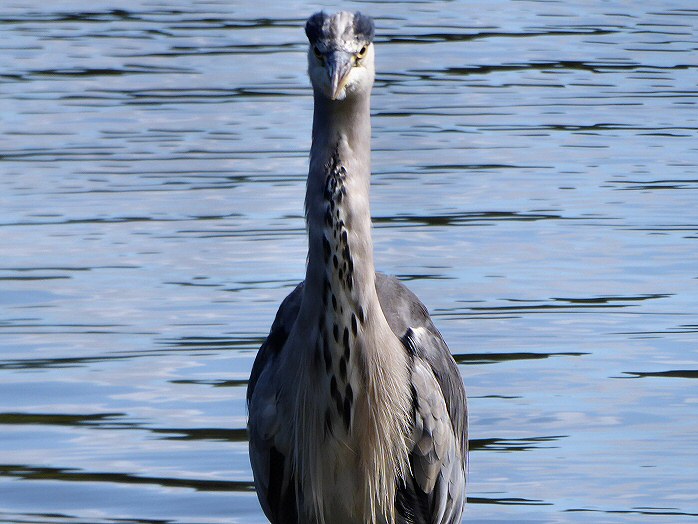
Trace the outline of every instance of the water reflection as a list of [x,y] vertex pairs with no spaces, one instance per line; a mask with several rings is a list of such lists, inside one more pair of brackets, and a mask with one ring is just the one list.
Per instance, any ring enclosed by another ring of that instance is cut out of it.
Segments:
[[549,436],[545,437],[537,437],[514,439],[498,439],[494,438],[484,439],[470,439],[468,448],[472,451],[480,450],[505,452],[520,451],[528,451],[534,449],[543,449],[556,448],[560,446],[546,445],[544,443],[554,442],[565,437],[563,436]]
[[28,480],[74,482],[97,482],[136,485],[155,485],[168,488],[187,488],[199,491],[209,491],[218,492],[235,491],[239,492],[254,491],[254,484],[250,482],[222,481],[215,481],[203,479],[185,479],[137,476],[125,474],[88,472],[75,469],[70,469],[29,467],[16,465],[0,465],[0,475],[7,477]]
[[[303,275],[306,243],[302,208],[312,107],[306,76],[303,18],[318,6],[197,1],[148,6],[128,0],[117,8],[98,0],[87,9],[72,2],[2,4],[0,71],[4,104],[0,148],[0,334],[0,523],[262,523],[246,452],[245,391],[249,370],[279,303]],[[374,94],[373,206],[377,263],[383,271],[399,275],[429,305],[463,372],[471,399],[472,453],[468,522],[633,522],[644,517],[675,523],[697,517],[693,380],[698,372],[695,255],[698,164],[696,153],[695,10],[691,3],[509,2],[486,3],[346,4],[373,14],[379,22],[379,71]]]
[[623,372],[627,375],[631,376],[625,378],[642,378],[655,377],[692,378],[698,378],[698,370],[668,370],[670,371],[650,372]]
[[588,353],[576,353],[572,352],[558,353],[537,353],[521,352],[519,353],[501,353],[479,354],[475,353],[461,354],[454,354],[457,363],[462,364],[478,365],[487,364],[493,364],[501,362],[521,360],[542,359],[559,356],[582,356]]

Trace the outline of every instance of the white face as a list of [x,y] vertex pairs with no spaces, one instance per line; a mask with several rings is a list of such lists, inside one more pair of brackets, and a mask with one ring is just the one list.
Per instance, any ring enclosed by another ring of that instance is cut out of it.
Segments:
[[374,79],[374,47],[372,43],[364,44],[356,41],[348,42],[329,42],[319,41],[309,47],[308,56],[308,72],[314,89],[329,99],[334,100],[343,100],[355,94],[370,90]]

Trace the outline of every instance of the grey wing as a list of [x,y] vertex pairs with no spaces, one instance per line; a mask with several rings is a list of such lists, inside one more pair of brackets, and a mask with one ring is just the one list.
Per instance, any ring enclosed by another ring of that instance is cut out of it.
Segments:
[[412,430],[411,476],[398,486],[396,509],[405,524],[453,524],[460,521],[464,505],[467,462],[467,409],[465,392],[458,368],[440,334],[432,322],[424,306],[417,297],[395,278],[377,274],[376,285],[382,308],[392,329],[402,340],[412,359],[412,376],[414,423]]
[[249,451],[257,494],[264,512],[272,524],[297,524],[297,500],[289,457],[288,428],[282,428],[278,410],[279,392],[275,378],[278,370],[279,357],[298,314],[302,297],[304,284],[300,283],[283,301],[278,311],[269,334],[258,352],[253,365],[247,391]]

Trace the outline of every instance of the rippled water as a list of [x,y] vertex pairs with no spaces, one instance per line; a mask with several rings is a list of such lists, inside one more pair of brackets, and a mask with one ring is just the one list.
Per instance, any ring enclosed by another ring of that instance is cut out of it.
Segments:
[[[698,517],[698,140],[698,9],[693,1],[504,1],[345,3],[377,18],[379,69],[374,95],[374,207],[377,262],[381,270],[401,276],[429,307],[459,363],[471,400],[470,522],[689,522]],[[252,486],[246,449],[244,393],[251,363],[281,300],[303,275],[306,244],[302,209],[312,102],[305,71],[304,18],[324,5],[299,1],[274,6],[248,1],[10,2],[0,9],[0,523],[264,523]]]

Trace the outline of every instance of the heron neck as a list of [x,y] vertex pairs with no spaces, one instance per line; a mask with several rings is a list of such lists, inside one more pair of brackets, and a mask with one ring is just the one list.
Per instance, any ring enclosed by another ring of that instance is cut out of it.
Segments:
[[[354,96],[343,101],[331,101],[316,93],[315,102],[309,172],[306,197],[306,209],[309,240],[309,247],[306,285],[309,291],[315,290],[322,292],[324,284],[323,277],[329,272],[338,273],[345,263],[342,273],[343,280],[348,281],[347,271],[351,269],[353,280],[350,291],[363,300],[377,299],[375,292],[375,278],[369,197],[371,164],[370,160],[371,148],[370,98],[368,93]],[[332,249],[327,259],[328,243]],[[336,254],[338,260],[336,268],[333,261]]]
[[[395,477],[401,478],[409,467],[406,429],[411,411],[411,394],[408,377],[408,357],[400,341],[391,331],[380,304],[376,288],[369,200],[370,174],[370,113],[368,93],[340,102],[331,102],[316,94],[306,205],[309,246],[306,278],[301,307],[292,334],[301,354],[291,353],[289,357],[300,367],[294,377],[301,385],[295,414],[299,430],[295,438],[298,464],[308,465],[298,477],[308,479],[303,491],[319,496],[325,489],[331,493],[340,468],[349,472],[343,477],[366,479],[364,486],[336,503],[364,522],[394,522]],[[329,455],[338,457],[334,462],[326,460]],[[315,518],[305,518],[304,522],[316,522]]]

